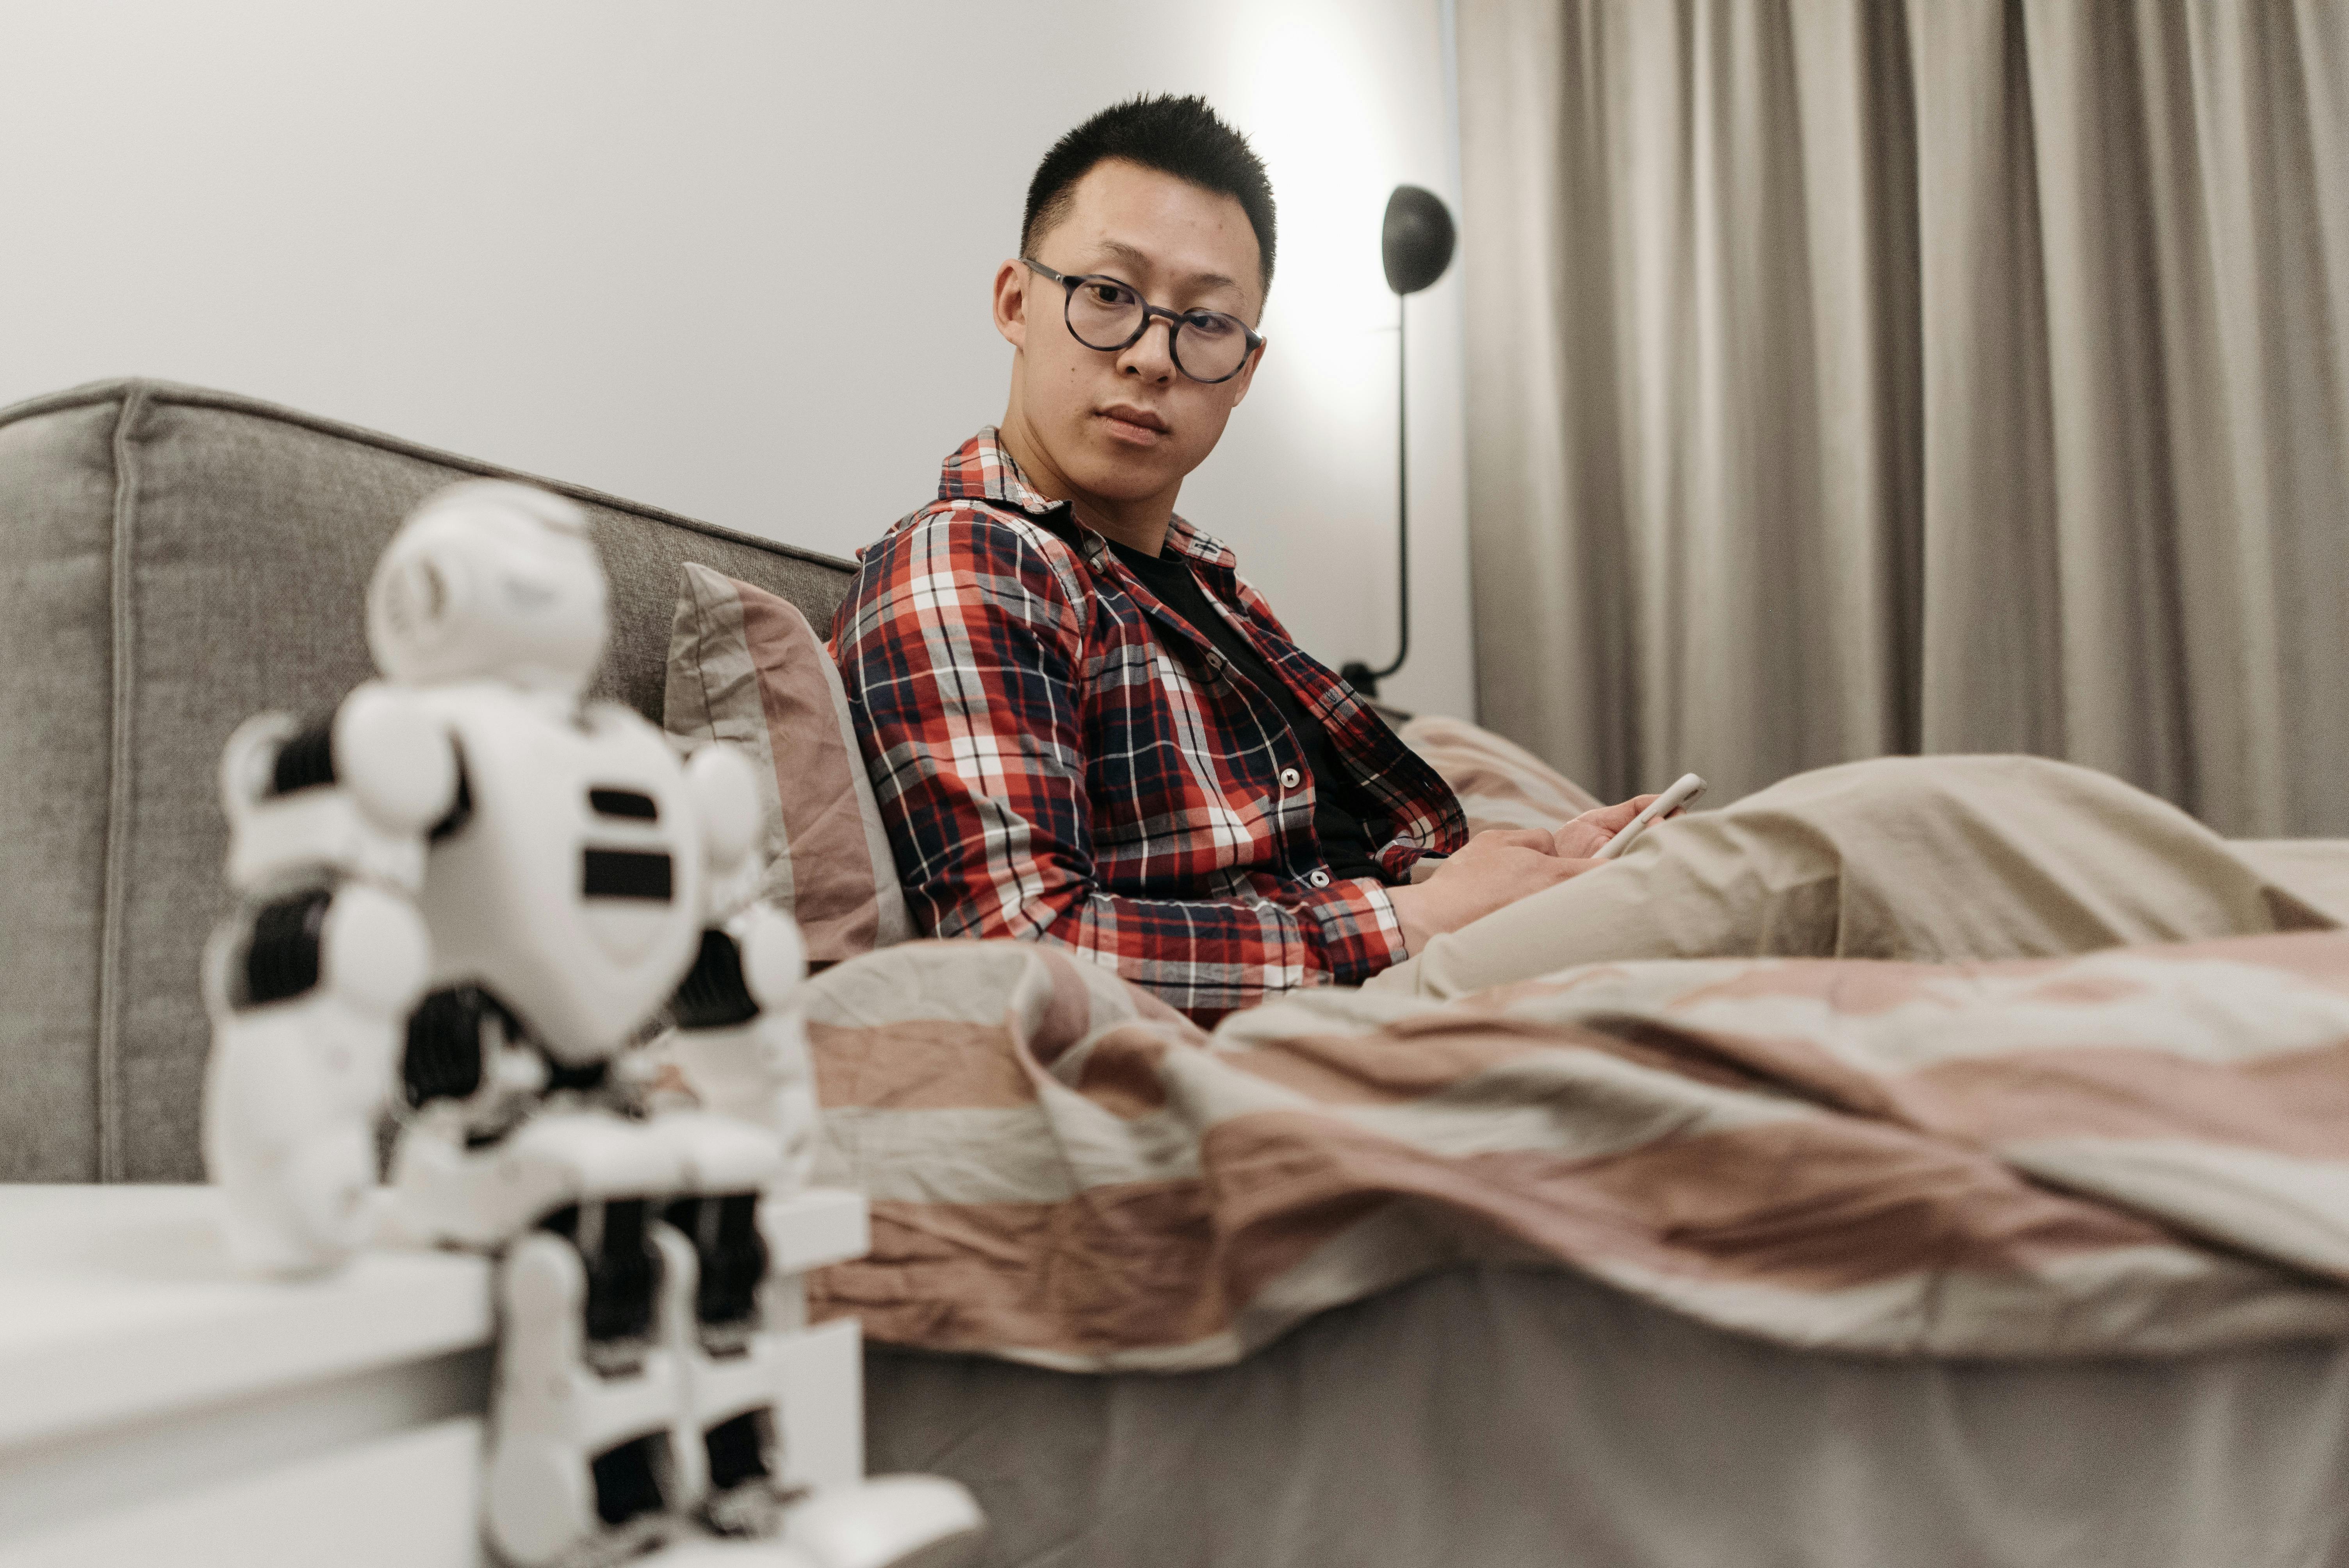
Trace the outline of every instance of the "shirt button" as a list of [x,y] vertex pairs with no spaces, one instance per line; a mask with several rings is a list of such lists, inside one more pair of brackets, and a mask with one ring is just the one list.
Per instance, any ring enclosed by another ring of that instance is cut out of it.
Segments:
[[1284,789],[1292,789],[1298,787],[1301,781],[1301,775],[1299,769],[1291,768],[1282,769],[1278,776],[1278,782]]
[[1315,888],[1326,888],[1331,883],[1331,877],[1326,870],[1316,869],[1308,875],[1307,882]]
[[1223,668],[1226,662],[1224,656],[1218,652],[1210,651],[1206,662],[1211,670],[1219,671]]

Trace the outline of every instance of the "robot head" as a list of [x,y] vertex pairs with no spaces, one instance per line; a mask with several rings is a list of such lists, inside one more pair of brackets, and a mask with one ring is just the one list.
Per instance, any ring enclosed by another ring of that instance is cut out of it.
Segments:
[[367,598],[367,639],[378,667],[392,680],[415,686],[492,678],[529,690],[578,696],[599,668],[607,629],[605,578],[588,534],[586,515],[574,502],[541,490],[505,481],[476,480],[459,483],[430,497],[407,520],[378,562]]

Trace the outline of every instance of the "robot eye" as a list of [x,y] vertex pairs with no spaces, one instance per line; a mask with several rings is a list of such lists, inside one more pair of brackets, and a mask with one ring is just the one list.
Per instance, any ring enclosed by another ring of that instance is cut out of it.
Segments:
[[581,892],[583,898],[630,900],[667,903],[673,899],[673,861],[665,853],[589,847],[583,853]]
[[589,800],[592,810],[600,815],[657,822],[659,815],[657,804],[651,797],[639,791],[610,787],[599,787],[589,789]]
[[386,585],[381,603],[385,616],[395,634],[410,640],[442,620],[450,601],[447,582],[437,566],[429,561],[418,561],[398,573]]

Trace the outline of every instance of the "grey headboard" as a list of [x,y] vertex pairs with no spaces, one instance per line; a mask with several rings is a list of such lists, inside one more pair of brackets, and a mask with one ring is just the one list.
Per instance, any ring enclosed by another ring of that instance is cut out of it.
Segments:
[[427,493],[468,475],[524,479],[586,503],[611,579],[612,641],[599,690],[657,719],[678,563],[696,561],[784,595],[823,629],[850,577],[850,563],[233,395],[135,379],[85,387],[0,410],[0,1181],[184,1181],[201,1179],[197,1123],[207,1035],[196,983],[205,934],[229,904],[219,877],[226,834],[213,784],[220,745],[242,718],[264,707],[319,712],[369,673],[360,606],[373,562],[400,518]]

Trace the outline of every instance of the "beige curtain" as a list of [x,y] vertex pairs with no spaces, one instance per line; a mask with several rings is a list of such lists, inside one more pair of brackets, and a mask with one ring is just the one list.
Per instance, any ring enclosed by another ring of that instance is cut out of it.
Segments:
[[1459,0],[1459,34],[1470,356],[1471,526],[1482,718],[1611,797],[1699,769],[1729,798],[1799,769],[1888,751],[2023,750],[2068,758],[2130,779],[2238,836],[2349,835],[2349,0],[2229,4],[2019,0]]

